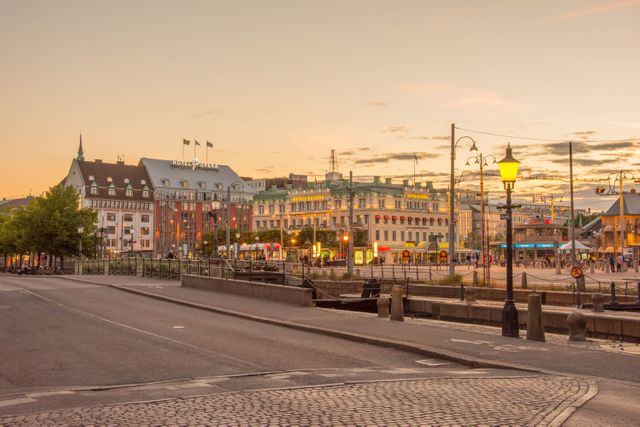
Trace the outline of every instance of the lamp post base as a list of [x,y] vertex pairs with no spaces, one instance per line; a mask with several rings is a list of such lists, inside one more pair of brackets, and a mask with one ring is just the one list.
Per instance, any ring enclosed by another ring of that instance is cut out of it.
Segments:
[[517,309],[513,300],[506,300],[503,308],[502,317],[502,336],[518,338],[519,336],[518,317],[518,313]]

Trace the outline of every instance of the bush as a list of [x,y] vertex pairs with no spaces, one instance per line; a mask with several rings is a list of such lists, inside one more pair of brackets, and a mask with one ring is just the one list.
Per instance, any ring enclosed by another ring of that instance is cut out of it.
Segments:
[[454,274],[438,280],[436,284],[441,285],[458,285],[462,284],[462,275],[458,274]]

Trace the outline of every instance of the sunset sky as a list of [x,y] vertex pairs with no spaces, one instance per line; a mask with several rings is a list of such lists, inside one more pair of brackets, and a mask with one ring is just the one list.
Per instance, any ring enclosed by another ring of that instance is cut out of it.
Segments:
[[[414,153],[418,154],[418,177],[448,185],[450,123],[466,129],[541,140],[507,138],[460,130],[456,134],[474,137],[483,153],[501,158],[509,140],[523,170],[515,191],[525,199],[533,194],[567,196],[568,144],[551,140],[575,140],[576,206],[603,208],[614,200],[592,197],[594,187],[611,172],[624,169],[640,178],[640,49],[640,0],[557,1],[377,0],[161,1],[54,1],[0,0],[0,149],[0,198],[38,194],[61,180],[67,172],[82,132],[86,158],[113,161],[121,154],[129,164],[143,157],[182,159],[182,138],[214,142],[208,161],[227,164],[243,176],[270,177],[295,173],[322,176],[329,167],[329,151],[336,148],[340,171],[360,176],[413,177]],[[464,168],[470,144],[464,139],[458,147],[457,174],[465,170],[461,187],[478,187],[477,168]],[[496,198],[502,193],[495,165],[489,165],[487,180]],[[204,149],[197,154],[204,161]]]

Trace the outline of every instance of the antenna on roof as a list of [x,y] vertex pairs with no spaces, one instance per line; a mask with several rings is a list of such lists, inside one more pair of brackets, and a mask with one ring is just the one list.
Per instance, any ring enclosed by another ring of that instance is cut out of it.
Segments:
[[332,172],[337,172],[338,168],[337,155],[336,157],[335,149],[331,149],[330,163],[331,171]]

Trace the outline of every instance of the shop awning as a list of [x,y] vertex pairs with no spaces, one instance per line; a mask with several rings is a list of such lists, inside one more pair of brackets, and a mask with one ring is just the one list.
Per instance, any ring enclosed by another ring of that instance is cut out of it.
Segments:
[[390,217],[394,220],[397,219],[397,216],[393,215]]
[[614,253],[614,249],[613,246],[611,246],[607,247],[604,251],[604,253]]
[[603,231],[606,232],[613,232],[613,227],[612,225],[608,225],[604,227]]

